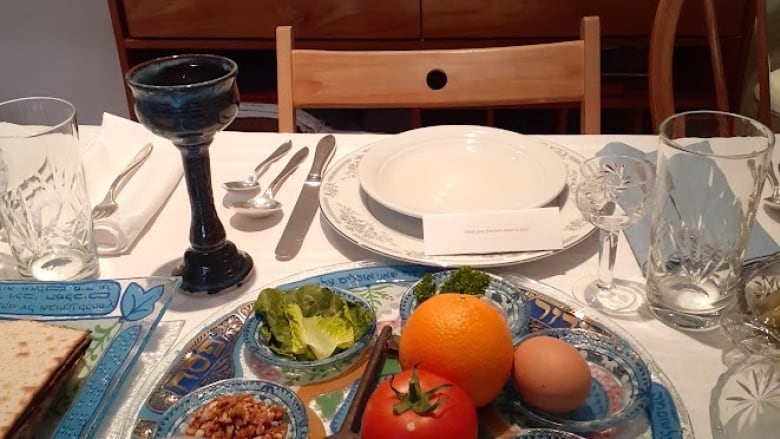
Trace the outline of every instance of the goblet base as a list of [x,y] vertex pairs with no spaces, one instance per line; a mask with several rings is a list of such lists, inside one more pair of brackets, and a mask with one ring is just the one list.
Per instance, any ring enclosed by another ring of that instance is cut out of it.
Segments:
[[173,271],[173,275],[182,277],[181,290],[186,293],[196,295],[213,295],[242,285],[254,272],[254,266],[252,258],[247,254],[238,250],[232,242],[226,240],[223,245],[212,251],[199,251],[190,247],[185,253],[182,260]]
[[637,282],[621,280],[613,280],[613,287],[608,290],[603,289],[598,286],[598,279],[594,276],[589,276],[576,281],[572,288],[573,294],[576,298],[590,307],[605,313],[612,314],[629,314],[636,313],[644,302],[644,292],[643,285]]

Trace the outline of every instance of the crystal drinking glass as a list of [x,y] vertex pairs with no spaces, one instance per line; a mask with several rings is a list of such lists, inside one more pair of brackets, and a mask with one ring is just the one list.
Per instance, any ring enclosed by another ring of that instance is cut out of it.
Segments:
[[600,237],[598,276],[581,279],[574,284],[573,291],[574,295],[589,306],[606,312],[623,313],[634,311],[641,305],[643,296],[641,287],[630,282],[614,280],[613,273],[619,234],[622,230],[639,221],[642,215],[646,212],[655,181],[655,174],[652,164],[644,160],[632,157],[616,155],[603,155],[584,161],[580,168],[582,179],[577,191],[577,206],[585,218],[599,229]]

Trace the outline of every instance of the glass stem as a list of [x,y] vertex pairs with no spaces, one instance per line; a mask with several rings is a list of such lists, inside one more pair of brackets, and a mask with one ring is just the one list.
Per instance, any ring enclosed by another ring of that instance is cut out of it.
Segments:
[[615,231],[609,231],[600,229],[599,233],[600,235],[599,264],[597,285],[601,290],[610,291],[613,287],[613,276],[619,232]]

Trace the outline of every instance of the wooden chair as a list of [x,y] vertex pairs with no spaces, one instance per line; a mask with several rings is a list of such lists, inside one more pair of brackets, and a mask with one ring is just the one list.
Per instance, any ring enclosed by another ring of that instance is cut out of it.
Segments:
[[774,78],[779,76],[776,71],[770,72],[768,40],[768,23],[767,0],[755,0],[756,29],[755,29],[757,82],[758,120],[771,128],[771,116],[772,112],[780,113],[780,108],[773,108],[769,92],[780,89],[780,84],[770,82],[770,73]]
[[276,29],[276,43],[279,121],[279,132],[294,132],[296,108],[446,108],[485,107],[564,102],[579,102],[581,111],[581,132],[586,133],[600,133],[600,30],[598,17],[582,18],[579,40],[523,46],[453,50],[384,51],[347,51],[295,49],[293,31],[288,25]]
[[[677,25],[684,0],[659,0],[650,37],[648,77],[649,81],[649,101],[652,124],[655,132],[665,118],[675,113],[672,64]],[[756,18],[756,65],[759,87],[759,105],[758,120],[765,124],[770,125],[769,104],[769,89],[768,78],[769,72],[767,43],[766,0],[756,0],[752,8]],[[716,109],[722,111],[730,111],[728,93],[722,59],[718,27],[713,0],[702,0],[704,8],[704,15],[708,38],[716,101]]]

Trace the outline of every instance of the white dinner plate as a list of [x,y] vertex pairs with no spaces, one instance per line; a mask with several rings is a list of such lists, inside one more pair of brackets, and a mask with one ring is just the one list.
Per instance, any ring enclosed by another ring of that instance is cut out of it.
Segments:
[[532,261],[546,257],[571,247],[585,238],[596,228],[581,215],[577,207],[574,190],[580,177],[579,166],[584,159],[580,154],[556,144],[536,137],[535,141],[544,143],[549,149],[562,158],[566,171],[566,186],[558,198],[563,236],[563,249],[475,255],[455,255],[433,256],[425,255],[422,234],[422,223],[420,219],[401,214],[377,202],[362,190],[358,176],[359,165],[369,151],[371,146],[358,149],[330,166],[324,177],[320,193],[320,204],[323,217],[339,234],[360,247],[394,259],[431,266],[452,267],[464,266],[485,267],[508,265]]
[[557,197],[566,184],[566,168],[561,157],[536,138],[496,128],[461,125],[426,127],[405,132],[374,143],[366,153],[359,165],[359,181],[364,191],[375,200],[389,208],[409,216],[420,218],[427,214],[472,212],[532,208],[544,206]]

